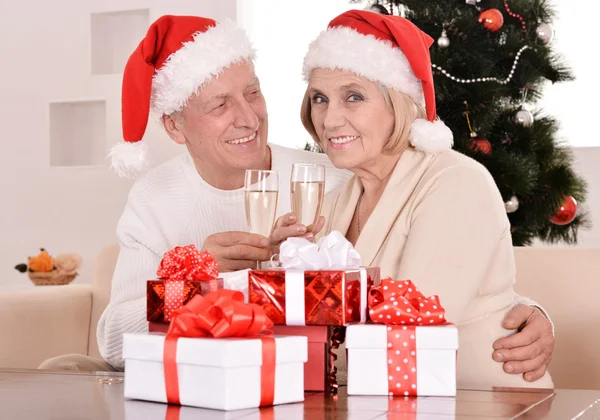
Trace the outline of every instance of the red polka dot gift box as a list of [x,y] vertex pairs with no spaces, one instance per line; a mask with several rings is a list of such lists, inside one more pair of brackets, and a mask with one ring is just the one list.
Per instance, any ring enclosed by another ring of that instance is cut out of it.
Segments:
[[166,330],[166,324],[170,322],[172,313],[185,305],[196,295],[204,296],[209,293],[223,288],[223,279],[218,276],[218,265],[210,253],[198,251],[194,245],[178,246],[165,253],[157,270],[157,280],[147,280],[147,318],[151,331]]
[[444,309],[441,305],[437,296],[425,297],[411,281],[396,281],[386,278],[381,280],[380,284],[371,288],[368,299],[369,315],[370,323],[347,326],[346,337],[348,380],[348,395],[438,396],[456,396],[456,364],[458,345],[458,332],[456,326],[446,322]]

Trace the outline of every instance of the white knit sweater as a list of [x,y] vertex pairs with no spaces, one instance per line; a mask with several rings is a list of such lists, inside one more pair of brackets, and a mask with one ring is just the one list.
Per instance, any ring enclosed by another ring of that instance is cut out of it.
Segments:
[[[131,189],[126,206],[117,226],[117,235],[120,251],[113,278],[110,302],[99,320],[97,338],[101,355],[105,360],[116,368],[123,368],[122,349],[122,335],[126,333],[147,331],[146,310],[146,281],[156,279],[156,271],[164,253],[177,246],[195,244],[199,249],[208,235],[226,231],[248,231],[246,220],[243,188],[229,191],[217,189],[206,183],[199,175],[189,154],[185,153],[158,166],[139,179]],[[270,145],[272,156],[272,169],[279,172],[280,191],[277,211],[278,217],[290,211],[290,193],[289,182],[292,164],[296,162],[318,163],[326,165],[326,193],[338,188],[350,177],[352,173],[334,168],[326,155]]]

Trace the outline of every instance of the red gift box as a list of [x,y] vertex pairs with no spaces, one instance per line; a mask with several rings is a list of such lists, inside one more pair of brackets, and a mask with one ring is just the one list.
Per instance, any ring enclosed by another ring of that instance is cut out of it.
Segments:
[[277,269],[273,270],[249,270],[249,291],[248,296],[249,302],[261,305],[269,317],[276,325],[286,325],[301,326],[306,325],[343,326],[366,321],[367,295],[368,289],[379,282],[380,274],[380,267],[368,267],[356,269],[311,271]]
[[206,281],[184,281],[162,280],[153,280],[147,281],[147,289],[146,293],[147,303],[147,320],[150,322],[166,323],[170,322],[171,316],[171,312],[185,305],[196,295],[200,295],[204,296],[209,293],[223,288],[223,278]]
[[171,324],[164,322],[149,322],[148,325],[148,332],[166,333],[168,332],[169,326]]
[[329,347],[328,342],[328,327],[324,326],[307,326],[303,327],[283,326],[274,326],[272,329],[274,334],[278,335],[293,336],[306,336],[308,340],[308,359],[304,366],[304,391],[325,391],[327,386],[327,363]]
[[223,288],[223,279],[218,277],[218,270],[217,263],[209,252],[199,252],[193,244],[186,246],[178,246],[165,253],[157,270],[158,280],[151,280],[147,282],[147,321],[152,322],[170,322],[172,313],[185,305],[196,295],[204,295]]

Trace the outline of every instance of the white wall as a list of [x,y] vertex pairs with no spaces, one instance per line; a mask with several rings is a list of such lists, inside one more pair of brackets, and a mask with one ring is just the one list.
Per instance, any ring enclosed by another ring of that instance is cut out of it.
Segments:
[[544,93],[544,98],[539,104],[544,111],[553,116],[558,116],[561,124],[559,135],[573,147],[600,147],[600,132],[595,125],[598,113],[596,103],[600,93],[600,81],[598,77],[598,61],[596,52],[599,41],[598,30],[594,17],[600,15],[600,2],[587,0],[552,0],[556,10],[556,17],[554,22],[555,36],[553,43],[557,51],[563,55],[567,64],[573,69],[576,79],[572,82],[561,83],[554,85],[548,85]]
[[[122,211],[131,182],[120,179],[108,170],[108,162],[92,167],[50,167],[49,118],[49,103],[95,99],[106,100],[106,129],[105,152],[113,144],[121,140],[120,104],[121,74],[91,75],[90,14],[149,8],[150,22],[166,13],[202,15],[219,19],[236,16],[236,0],[168,0],[78,0],[30,1],[0,1],[0,130],[0,186],[0,285],[13,285],[30,282],[26,275],[18,272],[12,268],[43,247],[53,254],[75,251],[81,253],[84,259],[81,275],[75,282],[90,282],[94,257],[103,246],[115,242],[115,225]],[[146,139],[150,145],[152,162],[157,163],[182,151],[165,136],[157,124],[151,124]],[[80,138],[83,143],[91,138]]]
[[238,5],[238,22],[245,27],[257,50],[258,55],[256,68],[267,103],[269,114],[269,141],[283,146],[303,148],[307,141],[311,141],[300,121],[300,107],[306,86],[301,75],[302,61],[309,44],[321,31],[325,30],[330,20],[346,10],[363,8],[362,3],[352,5],[349,0],[305,0],[292,3],[284,8],[281,0],[239,0]]

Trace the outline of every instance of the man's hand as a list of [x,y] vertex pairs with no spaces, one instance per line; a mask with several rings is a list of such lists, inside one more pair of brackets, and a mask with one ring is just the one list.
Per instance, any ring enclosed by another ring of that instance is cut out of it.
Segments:
[[496,340],[492,346],[495,350],[492,356],[495,361],[504,363],[504,371],[513,374],[524,374],[524,379],[529,382],[535,381],[544,375],[551,360],[555,342],[553,337],[551,324],[541,311],[536,308],[523,304],[519,304],[505,316],[503,328],[511,330],[520,330],[513,335]]
[[207,237],[203,245],[202,250],[207,251],[214,257],[218,264],[218,268],[220,272],[227,272],[246,269],[255,269],[257,265],[257,261],[265,261],[269,260],[271,256],[271,252],[268,239],[261,235],[242,232],[224,232],[214,234]]

